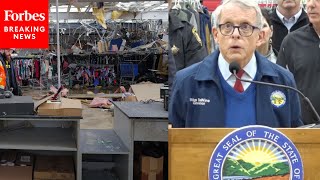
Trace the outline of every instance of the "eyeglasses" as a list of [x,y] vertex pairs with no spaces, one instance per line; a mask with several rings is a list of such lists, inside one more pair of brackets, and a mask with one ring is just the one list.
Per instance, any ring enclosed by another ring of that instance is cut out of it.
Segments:
[[243,23],[245,24],[240,24],[240,26],[234,26],[234,25],[230,23],[227,23],[223,24],[219,24],[219,29],[222,35],[227,36],[229,36],[233,34],[235,29],[237,28],[240,35],[244,37],[248,37],[252,35],[254,30],[260,28],[251,25],[249,24]]

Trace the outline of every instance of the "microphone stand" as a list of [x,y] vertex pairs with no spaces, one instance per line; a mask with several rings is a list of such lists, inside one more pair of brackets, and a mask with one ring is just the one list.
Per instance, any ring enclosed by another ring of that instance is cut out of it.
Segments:
[[303,101],[307,103],[311,109],[313,113],[316,117],[317,118],[317,122],[316,123],[300,126],[300,128],[320,128],[320,117],[318,113],[317,112],[309,99],[300,91],[299,90],[292,87],[283,85],[270,83],[266,82],[263,82],[251,80],[247,80],[239,78],[236,74],[237,74],[237,71],[235,70],[233,70],[233,74],[238,80],[246,82],[259,84],[273,86],[288,89],[292,90],[296,92],[302,97],[303,97]]

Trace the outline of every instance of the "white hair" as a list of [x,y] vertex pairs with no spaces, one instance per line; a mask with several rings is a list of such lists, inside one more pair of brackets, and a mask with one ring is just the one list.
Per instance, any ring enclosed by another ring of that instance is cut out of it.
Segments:
[[221,16],[221,12],[222,10],[226,5],[231,3],[234,4],[240,5],[242,8],[251,9],[253,8],[256,12],[256,18],[257,18],[255,27],[256,26],[261,29],[263,25],[262,20],[263,22],[263,16],[261,12],[261,10],[258,4],[255,0],[224,0],[222,6],[221,4],[219,10],[218,8],[216,14],[215,27],[218,28],[220,22]]
[[217,21],[218,15],[219,15],[221,11],[222,5],[220,5],[217,7],[216,8],[213,12],[211,16],[211,22],[212,26],[215,26]]

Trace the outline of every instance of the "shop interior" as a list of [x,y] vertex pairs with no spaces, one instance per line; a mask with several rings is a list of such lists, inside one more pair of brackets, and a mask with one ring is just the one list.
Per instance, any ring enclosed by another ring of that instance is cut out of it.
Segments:
[[49,43],[47,49],[19,49],[12,47],[10,51],[10,55],[17,82],[22,96],[15,95],[7,91],[0,100],[0,134],[1,138],[0,143],[0,179],[13,179],[30,180],[34,179],[95,180],[105,179],[112,180],[143,179],[167,179],[167,116],[166,106],[168,71],[168,3],[164,1],[126,1],[104,0],[97,2],[90,0],[49,0]]

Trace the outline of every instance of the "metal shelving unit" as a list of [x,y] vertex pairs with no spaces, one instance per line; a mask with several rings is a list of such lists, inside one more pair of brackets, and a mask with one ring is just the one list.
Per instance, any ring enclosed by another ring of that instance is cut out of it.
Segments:
[[0,141],[0,149],[16,149],[35,150],[39,150],[62,151],[77,151],[77,145],[72,136],[72,132],[70,132],[69,128],[30,128],[24,129],[0,133],[1,138]]
[[77,180],[81,180],[82,177],[81,172],[81,167],[82,163],[79,141],[80,121],[81,117],[45,117],[33,116],[29,115],[25,117],[21,115],[16,117],[12,116],[4,116],[0,117],[0,123],[3,125],[0,129],[0,150],[6,150],[11,149],[25,151],[34,152],[42,154],[65,154],[72,155],[74,160],[75,168],[75,174]]
[[[81,147],[80,147],[82,155],[83,173],[84,171],[83,177],[87,177],[86,173],[92,172],[92,170],[97,171],[97,173],[102,173],[105,167],[107,169],[113,168],[117,176],[121,180],[127,180],[129,172],[128,170],[129,166],[129,150],[124,144],[118,136],[115,131],[111,129],[103,130],[89,129],[81,130],[80,136],[81,142]],[[87,179],[92,179],[95,177],[93,176],[90,178]]]
[[128,175],[126,179],[131,180],[133,179],[134,153],[134,141],[146,141],[153,142],[151,141],[164,142],[168,142],[168,112],[164,110],[162,103],[150,103],[150,104],[138,102],[115,102],[114,121],[114,130],[119,138],[120,138],[126,147],[128,147],[129,153],[128,168]]

